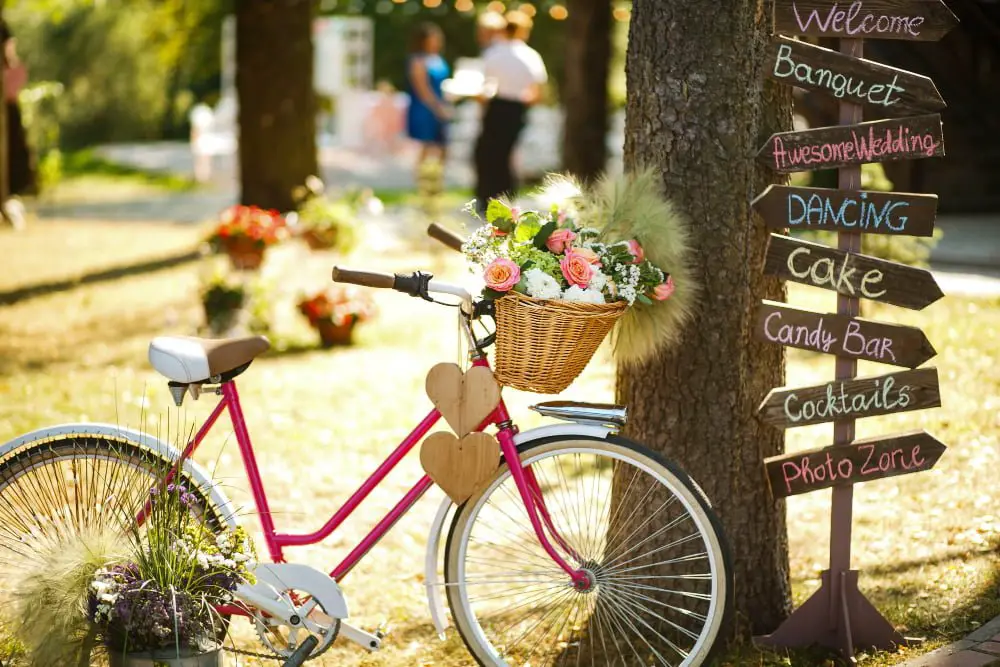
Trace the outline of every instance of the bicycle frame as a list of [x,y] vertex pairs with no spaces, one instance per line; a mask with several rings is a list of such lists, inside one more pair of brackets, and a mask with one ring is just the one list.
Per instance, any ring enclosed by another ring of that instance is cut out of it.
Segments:
[[[284,547],[316,544],[330,536],[388,474],[423,438],[443,415],[435,409],[428,414],[328,520],[315,532],[298,534],[277,532],[273,519],[240,402],[235,382],[231,381],[220,386],[221,399],[181,453],[180,462],[192,456],[224,411],[228,412],[255,503],[270,558],[274,562],[284,562]],[[510,464],[511,473],[540,544],[548,554],[569,576],[577,587],[585,588],[590,585],[589,578],[583,572],[572,567],[553,546],[547,533],[572,556],[577,557],[556,530],[544,502],[540,488],[531,470]],[[434,483],[429,476],[424,475],[343,559],[329,574],[336,581],[340,582],[402,516],[414,505]],[[505,461],[520,462],[514,438],[516,431],[502,399],[494,411],[477,430],[493,425],[499,428],[497,436]],[[473,360],[473,365],[488,367],[488,363],[483,357]],[[137,519],[142,522],[144,512]]]

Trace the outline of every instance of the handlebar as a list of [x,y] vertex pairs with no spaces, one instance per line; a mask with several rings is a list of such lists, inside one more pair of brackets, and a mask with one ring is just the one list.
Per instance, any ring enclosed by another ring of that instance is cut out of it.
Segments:
[[435,222],[430,224],[427,230],[429,236],[437,240],[446,246],[456,251],[461,251],[462,246],[465,241],[460,235]]
[[386,273],[355,270],[343,268],[335,266],[332,271],[332,278],[334,282],[347,283],[376,288],[395,288],[396,276]]

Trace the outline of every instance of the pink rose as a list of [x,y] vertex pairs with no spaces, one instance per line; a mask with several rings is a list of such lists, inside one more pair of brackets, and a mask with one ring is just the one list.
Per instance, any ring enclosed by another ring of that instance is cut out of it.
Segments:
[[627,241],[629,252],[634,256],[633,264],[637,264],[643,261],[645,257],[644,251],[643,249],[636,240],[632,239]]
[[546,247],[552,252],[556,254],[561,254],[568,250],[571,246],[571,242],[576,238],[576,234],[571,229],[557,229],[551,233],[546,242]]
[[500,292],[505,292],[510,290],[517,284],[520,279],[520,267],[514,262],[505,258],[497,258],[487,266],[484,275],[486,285],[491,289]]
[[600,265],[601,263],[599,256],[592,250],[585,248],[577,248],[572,251],[583,257],[586,261],[592,265]]
[[665,282],[656,286],[652,292],[652,297],[657,300],[662,301],[671,297],[675,290],[675,285],[671,275]]
[[562,274],[571,285],[576,285],[583,289],[587,288],[593,275],[593,269],[590,262],[585,256],[581,254],[580,249],[574,249],[570,248],[560,262]]

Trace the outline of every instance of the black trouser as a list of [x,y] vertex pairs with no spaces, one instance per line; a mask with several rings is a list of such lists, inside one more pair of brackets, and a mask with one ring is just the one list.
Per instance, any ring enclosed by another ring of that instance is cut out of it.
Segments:
[[483,118],[481,130],[475,148],[476,190],[477,207],[483,212],[489,199],[504,195],[513,195],[516,188],[511,162],[513,149],[524,126],[527,107],[523,102],[494,98],[488,102]]

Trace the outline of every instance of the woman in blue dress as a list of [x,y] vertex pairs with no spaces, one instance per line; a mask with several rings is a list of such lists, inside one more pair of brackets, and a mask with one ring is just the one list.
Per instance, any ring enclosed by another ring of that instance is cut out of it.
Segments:
[[442,30],[433,23],[426,22],[419,24],[413,34],[407,68],[407,78],[410,101],[407,113],[407,135],[421,144],[421,149],[417,164],[418,174],[425,160],[432,157],[444,163],[447,140],[447,123],[452,112],[443,97],[442,84],[450,75],[450,69],[440,54],[444,42]]

